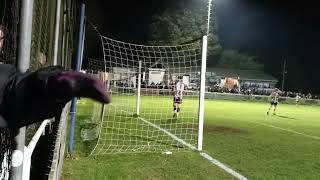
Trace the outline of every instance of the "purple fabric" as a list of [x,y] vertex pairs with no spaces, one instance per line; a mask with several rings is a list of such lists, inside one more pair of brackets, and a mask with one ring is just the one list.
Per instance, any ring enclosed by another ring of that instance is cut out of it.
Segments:
[[111,102],[110,97],[107,93],[106,85],[103,82],[96,78],[90,75],[79,72],[61,72],[49,78],[47,88],[48,86],[49,91],[56,95],[56,97],[63,99],[69,100],[73,97],[86,97],[91,98],[103,103],[107,103]]
[[[0,82],[2,93],[0,93],[0,128],[9,128],[14,129],[50,118],[59,116],[66,103],[70,101],[74,97],[87,97],[103,103],[109,103],[111,100],[104,83],[98,79],[90,75],[81,73],[79,72],[67,71],[61,67],[57,66],[52,66],[50,67],[42,68],[34,72],[26,74],[20,74],[17,72],[10,71],[12,77],[9,82],[2,83]],[[13,67],[0,65],[0,69],[12,68]],[[0,77],[5,75],[0,73]],[[16,75],[12,75],[13,72]]]

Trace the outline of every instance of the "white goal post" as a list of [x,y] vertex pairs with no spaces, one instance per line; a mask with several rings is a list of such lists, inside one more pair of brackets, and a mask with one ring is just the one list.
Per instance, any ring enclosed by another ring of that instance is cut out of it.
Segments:
[[200,151],[202,151],[203,143],[203,135],[204,117],[204,109],[205,87],[206,79],[205,77],[206,73],[206,69],[207,51],[207,36],[203,36],[202,47],[202,52],[201,71],[201,80],[200,87],[199,112],[199,117],[198,142],[198,148],[196,148]]
[[136,109],[137,107],[136,111],[136,115],[139,116],[140,110],[140,105],[141,89],[141,83],[140,78],[141,80],[141,75],[142,61],[139,61],[138,72],[138,76],[137,91],[137,96]]
[[[207,36],[188,44],[177,45],[173,46],[151,46],[128,43],[115,40],[107,37],[101,36],[104,58],[103,60],[99,60],[89,59],[89,67],[87,71],[101,78],[107,85],[112,97],[112,101],[111,105],[106,105],[101,116],[101,126],[97,144],[91,154],[93,155],[117,153],[157,152],[193,150],[202,150],[204,113],[205,75],[206,66]],[[173,103],[174,89],[178,81],[178,77],[183,77],[183,81],[185,88],[181,104],[176,105],[179,113],[179,117],[173,117],[174,111]]]

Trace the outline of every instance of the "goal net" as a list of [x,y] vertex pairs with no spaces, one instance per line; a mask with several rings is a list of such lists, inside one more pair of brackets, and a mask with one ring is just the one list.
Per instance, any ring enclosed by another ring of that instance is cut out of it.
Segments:
[[[99,77],[105,82],[112,97],[112,103],[104,106],[101,117],[98,141],[91,155],[96,155],[114,153],[160,152],[167,152],[188,150],[192,149],[195,150],[198,143],[200,82],[202,51],[202,41],[198,40],[188,44],[172,46],[149,46],[127,43],[101,36],[104,58],[103,60],[89,59],[87,72]],[[185,86],[182,102],[179,106],[180,111],[177,117],[174,117],[173,100],[175,92],[174,90],[179,76]]]

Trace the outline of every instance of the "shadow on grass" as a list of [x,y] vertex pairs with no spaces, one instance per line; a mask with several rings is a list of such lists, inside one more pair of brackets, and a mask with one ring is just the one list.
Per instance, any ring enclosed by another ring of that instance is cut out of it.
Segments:
[[234,134],[248,134],[249,132],[243,129],[236,128],[224,126],[209,125],[205,125],[207,126],[204,126],[204,132],[209,133],[216,133],[231,134],[229,135]]
[[[138,140],[139,138],[139,142],[143,142],[147,143],[144,145],[148,145],[152,144],[152,146],[156,145],[163,145],[168,147],[172,147],[180,149],[186,148],[183,145],[178,143],[179,142],[174,143],[172,143],[176,141],[175,140],[168,136],[167,138],[161,139],[154,138],[153,136],[154,135],[148,134],[152,136],[151,137],[147,137],[148,135],[147,133],[146,136],[144,136],[137,134],[133,134],[123,131],[119,131],[123,136],[124,137],[129,137],[134,140],[134,139]],[[107,127],[107,129],[112,130],[112,128]],[[129,143],[128,145],[130,145]]]
[[178,120],[178,118],[169,118],[171,119],[167,119],[164,123],[163,121],[162,124],[169,124],[176,123]]
[[182,145],[175,144],[169,143],[172,141],[160,141],[153,138],[150,138],[138,136],[136,134],[135,138],[136,137],[142,140],[149,142],[155,142],[153,143],[158,144],[174,147],[180,149],[186,148]]
[[281,118],[282,118],[295,120],[299,120],[299,119],[291,117],[280,115],[274,115]]

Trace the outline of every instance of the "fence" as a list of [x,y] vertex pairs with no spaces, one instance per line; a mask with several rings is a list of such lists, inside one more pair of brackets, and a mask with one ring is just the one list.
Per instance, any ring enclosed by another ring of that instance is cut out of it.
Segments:
[[[246,95],[242,94],[224,93],[210,92],[206,92],[205,94],[205,98],[208,99],[228,100],[237,101],[244,101],[265,102],[269,102],[270,100],[270,96],[260,95]],[[172,87],[166,88],[165,89],[162,85],[151,90],[146,88],[141,88],[141,94],[144,95],[172,96],[173,94]],[[320,100],[318,99],[314,99],[300,98],[299,100],[299,104],[302,105],[319,105],[320,107]],[[120,87],[114,87],[111,90],[115,92],[120,91],[129,94],[134,94],[135,88],[118,86]],[[281,103],[290,104],[295,104],[296,102],[296,98],[286,97],[280,97],[279,100]],[[186,90],[185,93],[190,96],[197,96],[199,92],[190,90]]]
[[53,157],[51,166],[50,171],[48,177],[49,180],[59,180],[61,176],[64,157],[65,148],[67,135],[66,131],[67,123],[68,116],[67,115],[70,108],[68,104],[63,111],[61,116],[60,121],[57,132],[56,140],[54,146],[55,148],[53,152]]
[[3,5],[4,9],[3,10],[3,15],[1,24],[3,33],[2,47],[0,49],[0,62],[2,63],[11,64],[15,64],[17,57],[17,51],[18,25],[19,21],[20,5],[20,0],[5,0],[5,1]]
[[[264,102],[268,102],[270,101],[270,97],[269,96],[257,95],[251,95],[235,94],[223,93],[207,92],[205,95],[206,99],[215,99],[224,100],[243,101],[247,101]],[[310,105],[320,105],[320,100],[314,99],[306,99],[302,98],[299,100],[299,104]],[[290,104],[295,104],[296,102],[295,98],[287,97],[282,97],[278,99],[281,103]]]
[[[0,63],[15,64],[17,57],[17,38],[19,18],[20,4],[20,0],[6,0],[2,7],[4,7],[3,11],[3,15],[1,24],[2,36],[0,52]],[[14,147],[14,143],[13,139],[14,135],[13,132],[8,129],[0,129],[0,179],[9,179],[9,173],[11,169],[11,158]]]
[[[75,17],[75,7],[76,5],[74,0],[32,0],[33,4],[32,17],[32,28],[30,54],[30,65],[29,70],[33,71],[45,66],[56,65],[60,65],[71,69],[71,62],[73,51],[73,29]],[[3,47],[0,47],[0,63],[16,65],[18,60],[18,41],[19,25],[21,21],[20,15],[22,6],[25,0],[6,0],[2,2],[4,7],[1,25],[3,29],[4,35]],[[11,158],[13,147],[13,133],[8,129],[0,129],[0,180],[5,179],[9,179],[9,173],[11,169]],[[50,171],[51,165],[46,164],[49,162],[61,159],[61,156],[49,155],[43,161],[42,165],[38,159],[36,161],[31,159],[32,151],[28,151],[28,147],[25,147],[27,157],[24,166],[30,162],[35,170],[39,167],[44,168],[42,176],[36,175],[31,170],[30,179],[40,178],[43,179],[47,177]],[[45,121],[40,127],[40,123],[29,126],[26,131],[26,142],[30,141],[29,150],[36,146],[35,152],[39,146],[43,144],[36,145],[38,138],[47,128],[51,121]],[[56,138],[56,132],[52,132],[49,139],[48,137],[42,138],[52,142],[46,144],[55,144],[56,140],[51,140]],[[59,118],[52,126],[57,126],[54,128],[58,130],[61,123],[65,123],[65,121],[58,122]],[[68,111],[69,110],[65,109],[61,119],[65,119]],[[24,174],[30,172],[30,166],[29,166]],[[58,133],[63,133],[64,129],[60,129]],[[58,152],[64,153],[62,150]],[[52,151],[47,152],[52,154]]]

